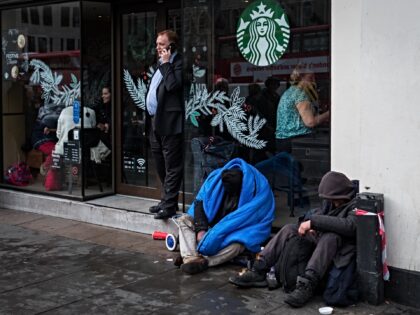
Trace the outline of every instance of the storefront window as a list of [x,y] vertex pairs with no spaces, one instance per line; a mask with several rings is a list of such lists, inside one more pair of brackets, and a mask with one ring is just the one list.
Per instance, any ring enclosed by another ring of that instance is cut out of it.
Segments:
[[[328,115],[330,106],[330,0],[298,1],[291,0],[277,1],[265,0],[253,2],[237,1],[198,1],[184,1],[184,65],[187,69],[186,122],[186,140],[187,146],[185,188],[192,198],[209,172],[234,157],[240,157],[261,170],[270,182],[275,193],[277,211],[304,211],[318,204],[317,187],[323,174],[330,169],[330,132]],[[304,121],[298,109],[303,106],[309,111],[311,117],[320,117],[321,123],[314,125]],[[286,98],[296,88],[303,99],[294,101],[291,108],[286,107]],[[213,14],[214,30],[209,25],[204,31],[202,19],[209,12]],[[299,80],[291,81],[291,73],[299,70]]]
[[[80,43],[81,35],[79,26],[69,26],[67,12],[80,13],[79,2],[70,2],[63,4],[59,4],[1,11],[2,48],[2,142],[3,146],[2,167],[6,174],[2,180],[2,184],[39,192],[46,192],[80,198],[86,195],[88,184],[88,172],[83,176],[84,171],[82,163],[90,152],[84,149],[82,144],[88,142],[89,137],[85,136],[85,128],[96,128],[97,123],[92,98],[100,96],[99,86],[106,75],[110,73],[110,36],[104,40],[108,45],[101,46],[100,31],[94,34],[87,32],[84,36],[96,39],[95,47],[87,45],[83,55],[86,59],[95,52],[95,58],[91,58],[89,66],[83,68],[83,75],[87,80],[82,80]],[[23,19],[28,9],[30,13],[30,20],[27,24]],[[88,26],[93,17],[84,17]],[[43,23],[39,23],[39,16],[43,16]],[[99,54],[99,48],[103,48],[103,55]],[[108,25],[110,24],[108,7]],[[81,21],[80,16],[75,19]]]

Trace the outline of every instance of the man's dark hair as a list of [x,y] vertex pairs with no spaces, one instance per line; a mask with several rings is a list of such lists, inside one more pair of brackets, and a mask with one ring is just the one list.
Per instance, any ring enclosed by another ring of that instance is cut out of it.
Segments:
[[158,36],[165,35],[168,37],[169,42],[174,43],[178,46],[179,38],[177,34],[177,33],[172,30],[168,29],[169,30],[164,30],[158,33]]

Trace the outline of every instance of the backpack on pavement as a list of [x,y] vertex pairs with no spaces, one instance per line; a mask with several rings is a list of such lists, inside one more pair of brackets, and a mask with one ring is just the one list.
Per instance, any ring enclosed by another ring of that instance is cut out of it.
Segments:
[[329,272],[327,285],[323,295],[324,302],[328,305],[333,306],[348,306],[354,304],[358,301],[359,297],[359,293],[357,288],[356,273],[356,260],[354,257],[348,265],[340,268],[337,268],[334,264]]
[[286,293],[291,292],[295,289],[296,285],[297,277],[303,275],[307,264],[314,250],[314,244],[302,237],[296,235],[288,239],[285,243],[280,256],[275,266],[275,273],[277,281]]

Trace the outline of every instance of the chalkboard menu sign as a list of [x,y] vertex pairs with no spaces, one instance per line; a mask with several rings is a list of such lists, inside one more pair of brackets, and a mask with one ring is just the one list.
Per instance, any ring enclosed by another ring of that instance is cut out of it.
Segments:
[[80,141],[69,141],[66,143],[64,143],[64,160],[66,163],[79,164],[80,162]]

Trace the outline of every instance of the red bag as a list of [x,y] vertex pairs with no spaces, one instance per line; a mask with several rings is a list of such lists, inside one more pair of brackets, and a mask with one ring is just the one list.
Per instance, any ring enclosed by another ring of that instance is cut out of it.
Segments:
[[19,163],[15,163],[6,170],[4,177],[6,182],[13,185],[20,186],[26,186],[32,183],[33,179],[29,166],[24,162],[17,162]]
[[47,192],[48,191],[62,190],[61,176],[60,169],[57,170],[57,169],[50,168],[46,176],[44,185]]

